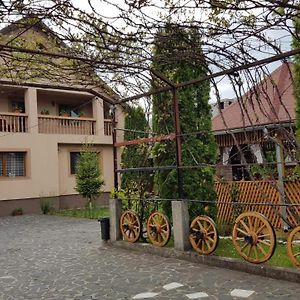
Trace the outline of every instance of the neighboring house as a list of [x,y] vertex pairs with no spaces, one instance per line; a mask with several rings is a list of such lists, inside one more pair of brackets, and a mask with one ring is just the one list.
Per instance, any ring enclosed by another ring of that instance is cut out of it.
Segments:
[[226,108],[236,101],[236,99],[224,98],[226,99],[222,99],[218,102],[211,105],[212,109],[212,116],[213,118],[220,114],[220,112],[221,112]]
[[[64,82],[60,83],[60,88],[46,88],[45,80],[34,80],[34,85],[29,81],[22,81],[22,85],[13,85],[7,77],[0,86],[0,216],[9,215],[16,208],[22,208],[25,213],[34,213],[40,211],[40,200],[44,197],[53,197],[53,205],[57,208],[63,208],[82,207],[86,202],[75,192],[75,167],[82,144],[86,142],[91,143],[100,156],[100,166],[105,182],[101,201],[108,199],[109,192],[113,189],[113,161],[112,124],[109,114],[110,105],[101,99],[87,92],[77,91],[70,86],[63,88]],[[33,37],[39,39],[39,47],[42,48],[45,42],[49,47],[49,39],[53,39],[53,33],[44,24],[39,23],[28,30],[20,37],[24,39]],[[12,35],[19,30],[18,25],[13,24],[0,31],[1,36]],[[123,109],[117,105],[116,115],[119,126],[123,127]],[[115,99],[116,95],[109,89],[110,97]],[[101,94],[107,94],[107,90],[102,90]],[[119,135],[118,140],[123,139]]]
[[[295,103],[293,81],[291,73],[292,64],[286,63],[279,67],[267,77],[249,91],[243,97],[226,108],[212,120],[212,126],[215,137],[219,147],[220,155],[220,162],[217,169],[217,175],[224,180],[249,180],[250,178],[247,168],[245,168],[246,163],[256,163],[261,164],[268,161],[268,156],[274,156],[275,152],[274,142],[268,136],[280,138],[285,147],[284,156],[286,163],[295,166],[292,145],[294,141]],[[245,162],[240,154],[239,147],[243,151]]]

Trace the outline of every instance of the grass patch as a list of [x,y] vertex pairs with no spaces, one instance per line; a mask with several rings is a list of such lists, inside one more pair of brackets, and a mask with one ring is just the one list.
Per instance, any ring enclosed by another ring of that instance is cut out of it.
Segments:
[[[274,254],[270,260],[265,263],[271,266],[276,266],[290,268],[295,268],[295,266],[290,261],[287,253],[287,249],[286,245],[281,244],[277,242],[277,246],[276,246]],[[216,250],[213,254],[213,255],[232,258],[243,260],[239,255],[235,249],[232,243],[231,239],[220,239],[219,242],[218,246]]]
[[[295,267],[291,262],[289,258],[287,253],[287,249],[286,245],[281,244],[277,242],[277,243],[274,254],[272,257],[266,264],[271,266],[275,266],[289,268],[295,268]],[[216,256],[232,258],[244,261],[244,259],[240,257],[232,243],[231,239],[219,239],[219,242],[217,248],[211,255],[215,255]],[[173,234],[170,239],[170,240],[166,246],[171,248],[174,247],[174,239]]]
[[53,215],[70,217],[85,218],[92,219],[97,219],[103,217],[109,216],[109,209],[107,208],[105,208],[93,207],[90,212],[89,208],[79,209],[72,209],[55,211],[53,214]]

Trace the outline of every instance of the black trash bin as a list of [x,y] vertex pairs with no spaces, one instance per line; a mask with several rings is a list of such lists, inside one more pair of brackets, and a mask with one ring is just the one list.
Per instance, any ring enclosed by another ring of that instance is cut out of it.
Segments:
[[108,241],[110,238],[110,230],[109,221],[109,217],[102,217],[104,218],[99,218],[98,220],[100,224],[101,230],[101,236],[102,240]]

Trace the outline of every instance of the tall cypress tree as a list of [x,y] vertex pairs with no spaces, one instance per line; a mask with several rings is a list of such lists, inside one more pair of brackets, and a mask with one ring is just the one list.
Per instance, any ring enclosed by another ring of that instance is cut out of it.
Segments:
[[[182,140],[182,161],[184,166],[193,166],[204,163],[209,164],[215,164],[217,147],[211,132],[211,114],[209,102],[210,83],[206,81],[199,84],[178,89],[178,94],[180,117],[180,128],[182,133],[188,133],[204,131],[200,134],[187,136]],[[182,82],[201,77],[207,75],[207,67],[201,47],[201,37],[196,29],[186,29],[173,25],[168,25],[156,35],[153,63],[152,67],[176,83]],[[188,169],[182,170],[184,196],[188,199],[215,200],[214,184],[213,180],[214,170],[211,166],[195,169]],[[174,132],[174,115],[172,103],[172,95],[166,92],[153,97],[153,131],[162,134]],[[178,198],[178,191],[176,170],[157,172],[155,179],[158,193],[161,198]],[[159,166],[174,165],[176,162],[175,141],[165,141],[156,144],[154,150],[154,165]],[[196,214],[203,213],[204,204],[194,203],[190,208],[190,214]],[[164,202],[164,210],[170,216],[170,202]],[[159,82],[153,80],[152,84],[153,88],[158,88]],[[213,208],[210,213],[214,214]]]

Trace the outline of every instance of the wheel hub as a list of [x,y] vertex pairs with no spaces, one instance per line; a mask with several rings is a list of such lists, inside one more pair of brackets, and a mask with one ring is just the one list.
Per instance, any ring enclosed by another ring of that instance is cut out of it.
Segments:
[[197,231],[195,235],[197,240],[200,241],[198,240],[203,240],[205,238],[205,234],[201,231],[198,231],[198,233]]
[[244,241],[252,245],[256,245],[258,243],[258,239],[256,234],[255,233],[251,233],[251,234],[245,236],[244,240],[246,240]]

